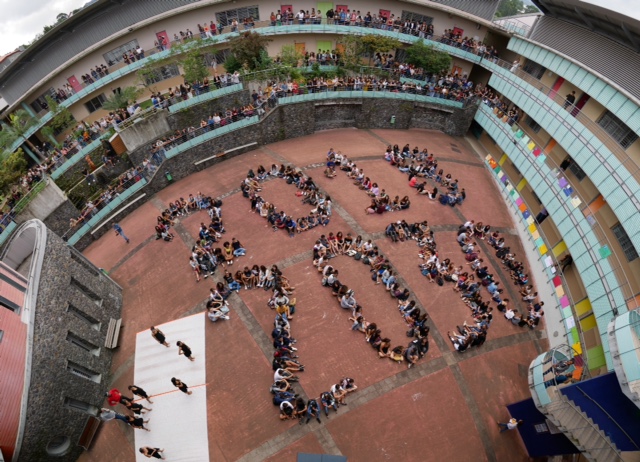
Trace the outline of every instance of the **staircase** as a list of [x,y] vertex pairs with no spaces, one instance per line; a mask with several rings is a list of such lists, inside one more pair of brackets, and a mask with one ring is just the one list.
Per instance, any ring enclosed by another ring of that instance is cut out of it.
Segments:
[[622,458],[618,449],[615,445],[600,429],[573,401],[569,400],[566,397],[547,406],[545,410],[552,421],[572,442],[582,453],[589,461],[600,462],[621,462]]

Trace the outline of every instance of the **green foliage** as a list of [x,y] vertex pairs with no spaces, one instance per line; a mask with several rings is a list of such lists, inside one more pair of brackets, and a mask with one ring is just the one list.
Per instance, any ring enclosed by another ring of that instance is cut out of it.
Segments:
[[451,67],[452,60],[450,55],[448,53],[439,51],[430,46],[424,44],[424,43],[421,39],[410,46],[406,50],[407,62],[425,70],[425,72],[432,74],[441,74],[447,72]]
[[253,70],[263,68],[264,62],[268,57],[266,50],[267,45],[272,39],[252,31],[246,31],[229,41],[230,48],[232,53],[241,65],[249,70]]
[[283,65],[293,67],[298,67],[299,63],[304,59],[304,55],[296,49],[295,45],[291,44],[286,44],[288,45],[283,45],[280,54],[280,60]]
[[525,6],[522,0],[502,0],[496,12],[495,17],[507,17],[525,13],[534,13],[539,11],[535,6],[529,4]]
[[9,124],[2,127],[2,131],[0,131],[0,146],[3,150],[7,150],[14,142],[20,139],[27,141],[31,148],[34,149],[33,145],[29,143],[25,136],[26,132],[38,121],[24,109],[20,109],[9,115]]
[[21,148],[19,149],[10,155],[0,163],[0,192],[4,194],[8,193],[11,189],[26,172],[28,163]]
[[337,40],[337,44],[343,48],[342,59],[344,66],[348,69],[356,69],[361,63],[361,57],[366,51],[361,37],[353,35],[343,35]]
[[232,73],[236,72],[242,68],[242,65],[238,60],[233,54],[230,54],[226,59],[224,63],[224,66],[227,72]]
[[65,107],[60,105],[48,95],[44,97],[49,107],[50,112],[53,114],[50,124],[54,131],[61,131],[67,128],[75,122],[75,119],[69,109]]
[[129,104],[135,102],[136,100],[141,94],[143,90],[132,86],[122,88],[120,92],[114,94],[103,103],[102,108],[109,111],[126,108]]
[[360,39],[360,40],[364,49],[370,53],[387,53],[400,47],[401,47],[401,42],[394,38],[369,34],[361,37],[356,37]]
[[192,83],[204,80],[204,78],[209,76],[209,71],[207,67],[203,56],[199,50],[195,49],[188,52],[185,58],[182,62],[182,66],[183,68],[185,81]]

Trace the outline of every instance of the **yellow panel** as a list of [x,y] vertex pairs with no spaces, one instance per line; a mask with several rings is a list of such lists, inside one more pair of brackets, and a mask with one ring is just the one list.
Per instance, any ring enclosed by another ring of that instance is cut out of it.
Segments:
[[546,244],[543,244],[539,249],[541,255],[545,255],[546,254],[548,250]]
[[536,224],[535,226],[535,222],[534,224],[530,224],[528,228],[530,233],[532,233],[536,231],[537,229]]
[[575,309],[576,313],[579,317],[583,315],[592,311],[592,307],[590,303],[589,299],[585,299],[575,305]]
[[527,183],[526,179],[523,178],[517,185],[516,188],[519,192],[520,191],[525,187]]
[[583,331],[591,330],[592,329],[596,327],[596,322],[595,317],[593,314],[589,316],[581,320],[580,319],[580,324]]
[[503,154],[498,163],[501,166],[505,163],[508,158],[509,157],[505,154]]
[[560,243],[556,245],[553,249],[553,253],[555,257],[557,257],[567,250],[567,246],[565,242],[563,241],[560,242]]
[[573,345],[572,346],[573,350],[578,354],[582,354],[582,347],[580,343],[581,342],[577,342]]

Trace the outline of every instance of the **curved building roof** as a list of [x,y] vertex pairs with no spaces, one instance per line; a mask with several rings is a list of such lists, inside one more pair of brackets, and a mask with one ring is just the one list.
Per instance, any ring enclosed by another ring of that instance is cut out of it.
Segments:
[[640,53],[640,21],[615,11],[596,5],[578,0],[532,0],[537,7],[546,15],[586,28],[593,32],[613,40],[622,45]]

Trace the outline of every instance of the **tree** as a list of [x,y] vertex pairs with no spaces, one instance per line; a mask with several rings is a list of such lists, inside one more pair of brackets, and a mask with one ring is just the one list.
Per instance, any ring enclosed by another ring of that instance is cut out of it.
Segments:
[[59,23],[64,21],[68,19],[69,16],[65,13],[59,13],[56,18],[57,22]]
[[534,6],[529,4],[525,6],[522,0],[502,0],[496,12],[495,17],[507,17],[525,13],[535,13],[540,11]]
[[135,102],[138,97],[139,97],[143,90],[132,86],[122,88],[119,92],[114,94],[110,97],[102,104],[102,108],[109,111],[113,111],[119,109],[127,108],[128,104]]
[[0,163],[0,193],[7,194],[11,189],[26,172],[28,165],[23,152],[20,148],[14,152]]
[[234,73],[242,68],[242,65],[238,60],[233,54],[229,54],[224,63],[225,70],[230,73]]
[[425,45],[423,41],[421,40],[415,42],[406,49],[407,62],[419,68],[422,68],[426,73],[433,74],[440,74],[449,70],[451,66],[452,60],[448,53],[436,50],[431,46]]
[[402,42],[394,38],[369,34],[357,38],[361,39],[362,47],[369,55],[369,64],[371,64],[372,56],[378,53],[385,54],[400,47]]
[[68,127],[75,122],[75,119],[70,111],[67,107],[61,106],[52,98],[48,94],[45,99],[49,107],[50,112],[53,114],[50,125],[53,129],[54,132],[60,132]]
[[354,35],[345,35],[340,37],[337,42],[338,46],[342,48],[341,59],[347,69],[354,69],[360,66],[361,62],[361,57],[364,53],[366,51],[361,37]]
[[5,125],[0,133],[0,146],[6,151],[15,141],[20,140],[27,143],[27,144],[34,153],[39,153],[38,149],[30,142],[26,136],[26,133],[37,123],[37,119],[23,109],[20,109],[9,115],[9,125]]
[[295,45],[288,44],[282,46],[280,57],[280,61],[283,65],[293,67],[298,67],[300,62],[303,62],[304,58],[304,54],[296,49]]
[[240,64],[250,70],[261,68],[268,56],[266,49],[267,44],[273,40],[253,31],[247,31],[229,41],[231,51]]
[[185,81],[191,83],[204,80],[204,78],[209,76],[209,69],[208,69],[203,56],[199,50],[195,49],[188,52],[185,58],[182,62],[182,66],[183,68]]

